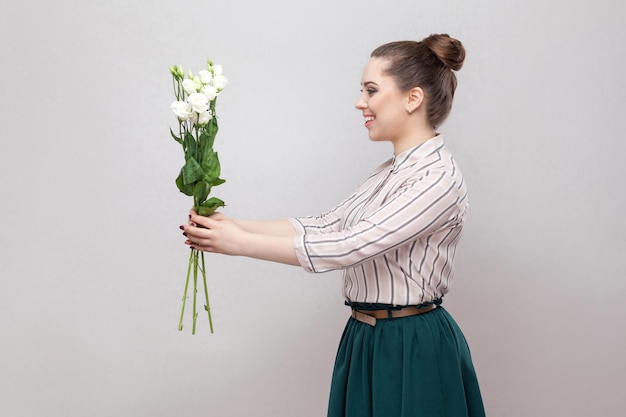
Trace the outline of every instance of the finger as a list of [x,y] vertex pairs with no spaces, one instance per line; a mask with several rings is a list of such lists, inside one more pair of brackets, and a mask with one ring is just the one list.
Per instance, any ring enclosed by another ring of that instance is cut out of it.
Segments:
[[201,244],[202,243],[192,241],[192,240],[187,239],[185,242],[185,244],[193,248],[197,249],[205,247],[209,247]]
[[195,243],[191,241],[187,240],[189,241],[184,242],[189,245],[190,249],[193,249],[205,252],[214,252],[214,250],[212,246],[208,245],[204,245],[199,243]]
[[207,229],[209,229],[217,227],[219,222],[220,218],[214,218],[213,216],[209,217],[199,215],[195,214],[197,215],[192,215],[190,220],[198,225]]
[[182,225],[179,227],[185,237],[192,242],[196,242],[202,244],[206,244],[210,241],[211,237],[211,233],[210,229],[198,227],[196,227],[189,225]]
[[189,211],[188,216],[188,224],[192,226],[197,226],[196,221],[195,223],[192,219],[192,216],[197,216],[197,214],[193,208],[192,207]]
[[188,238],[184,243],[194,248],[205,250],[205,249],[210,247],[210,240],[197,238]]
[[195,213],[189,215],[190,223],[192,223],[196,226],[200,225],[200,226],[208,228],[207,222],[208,218],[205,216],[201,216]]

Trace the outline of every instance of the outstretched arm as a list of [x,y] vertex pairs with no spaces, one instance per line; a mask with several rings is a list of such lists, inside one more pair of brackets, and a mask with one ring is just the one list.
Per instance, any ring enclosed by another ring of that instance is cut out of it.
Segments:
[[236,224],[244,230],[251,233],[257,234],[277,236],[282,236],[293,237],[295,230],[291,223],[285,219],[265,221],[237,220],[232,219]]
[[293,245],[294,230],[290,223],[285,220],[267,222],[245,221],[235,221],[220,213],[215,213],[208,217],[200,216],[192,211],[189,224],[180,226],[187,238],[185,243],[198,250],[235,256],[243,256],[297,266],[300,266]]

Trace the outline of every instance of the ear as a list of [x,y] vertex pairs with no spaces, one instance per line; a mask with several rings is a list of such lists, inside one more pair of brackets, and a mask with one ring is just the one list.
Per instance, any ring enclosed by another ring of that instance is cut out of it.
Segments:
[[407,111],[409,114],[418,109],[422,104],[424,100],[424,94],[423,90],[419,87],[415,87],[408,91],[407,100]]

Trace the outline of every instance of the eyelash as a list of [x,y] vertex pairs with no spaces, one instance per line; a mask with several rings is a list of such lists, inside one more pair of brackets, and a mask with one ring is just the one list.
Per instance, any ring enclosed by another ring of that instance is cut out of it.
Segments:
[[[372,88],[369,88],[367,89],[366,90],[369,96],[371,96],[378,91]],[[360,91],[363,92],[362,88]]]

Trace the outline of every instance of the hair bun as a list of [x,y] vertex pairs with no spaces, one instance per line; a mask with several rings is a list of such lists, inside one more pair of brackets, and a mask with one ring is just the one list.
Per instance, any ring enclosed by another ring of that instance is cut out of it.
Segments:
[[423,39],[422,43],[432,51],[444,64],[444,65],[452,70],[457,71],[461,69],[463,65],[465,57],[465,50],[462,44],[459,40],[453,38],[446,34],[433,34]]

